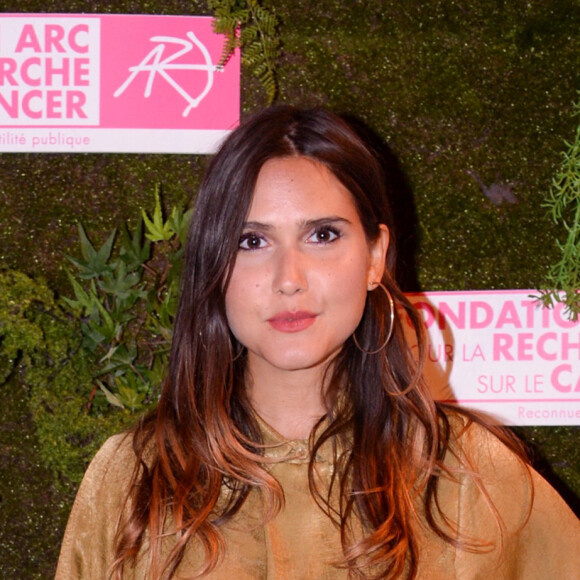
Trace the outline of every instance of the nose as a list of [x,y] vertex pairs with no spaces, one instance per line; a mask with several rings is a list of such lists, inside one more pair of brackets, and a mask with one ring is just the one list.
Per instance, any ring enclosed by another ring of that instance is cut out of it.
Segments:
[[308,287],[306,257],[296,248],[279,248],[276,253],[275,259],[273,283],[273,292],[286,295],[291,295],[305,291]]

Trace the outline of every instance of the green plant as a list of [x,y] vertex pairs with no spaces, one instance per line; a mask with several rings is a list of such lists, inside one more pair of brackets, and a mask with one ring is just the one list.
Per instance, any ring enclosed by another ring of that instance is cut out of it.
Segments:
[[[580,124],[577,129],[574,142],[566,144],[568,149],[563,155],[563,162],[553,181],[547,202],[544,204],[548,209],[554,222],[561,225],[567,234],[564,242],[557,242],[560,253],[560,259],[550,270],[547,280],[549,289],[541,292],[541,299],[545,305],[550,306],[557,302],[565,303],[565,310],[575,322],[580,314]],[[575,105],[576,115],[580,115],[580,101]]]
[[58,478],[61,483],[72,488],[78,483],[91,456],[107,436],[120,428],[121,424],[114,416],[89,417],[86,407],[86,393],[90,386],[93,368],[90,359],[81,347],[79,327],[66,311],[43,280],[35,280],[18,271],[6,270],[0,272],[0,388],[25,388],[27,401],[33,417],[39,442],[39,453],[44,463]]
[[82,346],[95,360],[94,384],[88,399],[90,406],[98,411],[109,404],[132,412],[144,410],[155,402],[158,389],[165,375],[173,322],[177,305],[183,245],[190,213],[174,207],[169,218],[164,220],[158,191],[156,195],[156,203],[152,218],[144,211],[133,233],[127,227],[121,228],[116,245],[117,234],[114,230],[98,250],[90,241],[83,227],[79,225],[81,258],[67,257],[76,269],[76,276],[69,272],[75,299],[65,299],[75,316],[79,319],[83,338]]
[[190,214],[174,207],[168,219],[164,219],[158,192],[156,192],[156,205],[151,217],[144,210],[133,233],[126,227],[110,234],[102,246],[97,248],[91,243],[83,227],[79,225],[81,257],[67,257],[75,267],[76,273],[69,272],[75,298],[57,299],[44,281],[32,279],[20,272],[9,270],[0,271],[0,386],[19,384],[25,385],[38,436],[40,457],[66,488],[72,489],[78,484],[91,457],[108,436],[123,429],[135,420],[134,413],[144,411],[155,403],[157,390],[165,374],[173,321],[177,304],[183,244]]
[[260,81],[266,92],[268,103],[272,103],[275,99],[278,91],[278,84],[276,70],[276,61],[280,52],[280,40],[277,34],[278,19],[273,12],[261,6],[259,0],[209,0],[209,7],[214,11],[214,32],[226,35],[226,41],[220,62],[221,67],[225,64],[237,47],[242,49],[241,59],[243,65],[247,66],[255,77]]
[[20,363],[24,367],[29,367],[32,359],[45,340],[43,329],[37,323],[38,315],[43,311],[50,312],[55,307],[52,293],[42,280],[36,281],[17,271],[11,270],[2,270],[0,274],[0,386],[4,384]]

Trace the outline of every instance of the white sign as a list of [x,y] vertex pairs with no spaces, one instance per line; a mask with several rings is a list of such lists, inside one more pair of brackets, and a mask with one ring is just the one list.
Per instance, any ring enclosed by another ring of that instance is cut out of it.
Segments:
[[[572,322],[563,312],[563,304],[558,304],[552,309],[543,308],[533,296],[538,292],[531,290],[508,291],[436,292],[407,295],[421,313],[429,336],[426,375],[436,399],[455,403],[486,412],[507,425],[580,425],[580,321]],[[409,336],[415,349],[417,340]]]
[[138,15],[21,14],[0,14],[0,152],[94,152],[203,153],[214,152],[221,142],[239,122],[240,56],[237,49],[224,67],[218,67],[226,37],[213,33],[211,17]]

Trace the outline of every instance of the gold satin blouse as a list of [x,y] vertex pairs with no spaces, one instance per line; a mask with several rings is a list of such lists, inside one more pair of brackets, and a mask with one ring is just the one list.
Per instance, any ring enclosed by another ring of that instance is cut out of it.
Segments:
[[[494,547],[485,553],[475,553],[459,549],[443,541],[425,525],[420,525],[420,547],[418,579],[437,580],[580,580],[580,522],[556,493],[536,472],[532,471],[533,494],[525,469],[507,448],[482,427],[473,425],[456,441],[476,470],[503,522],[504,534],[500,534],[487,502],[471,476],[464,475],[459,480],[441,479],[439,497],[444,513],[456,522],[463,534],[492,542]],[[263,524],[263,506],[259,490],[252,491],[237,515],[222,528],[226,543],[226,552],[216,568],[203,578],[214,580],[345,580],[348,572],[334,565],[342,556],[339,530],[314,502],[308,486],[308,441],[288,441],[261,421],[269,470],[281,484],[285,495],[285,505],[272,521]],[[64,537],[55,580],[105,580],[113,559],[113,539],[135,458],[127,436],[118,435],[108,440],[91,463],[78,492]],[[193,577],[203,559],[203,549],[192,541],[175,579]],[[317,474],[324,480],[332,468],[332,445],[326,442],[316,459]],[[144,556],[126,576],[127,580],[147,580],[147,560]]]

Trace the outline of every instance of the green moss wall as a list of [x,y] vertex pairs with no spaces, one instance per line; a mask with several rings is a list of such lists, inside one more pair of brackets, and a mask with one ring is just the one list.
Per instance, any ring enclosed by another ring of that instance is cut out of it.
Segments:
[[[406,173],[414,198],[418,224],[417,277],[423,289],[528,288],[541,285],[550,264],[557,259],[555,240],[560,234],[541,206],[564,149],[564,139],[572,140],[578,120],[570,113],[580,85],[580,6],[576,0],[510,1],[379,0],[263,0],[278,17],[283,48],[278,63],[279,101],[305,105],[323,105],[358,116],[389,142]],[[166,205],[182,203],[193,197],[205,159],[193,156],[116,155],[4,154],[0,156],[0,267],[16,268],[34,276],[43,275],[55,290],[67,290],[62,255],[77,243],[76,222],[80,220],[95,239],[104,239],[108,231],[153,205],[154,186],[160,183]],[[71,500],[47,484],[33,484],[46,476],[36,460],[34,434],[22,403],[26,397],[15,385],[12,392],[0,392],[2,407],[12,409],[0,422],[0,470],[12,469],[0,492],[0,567],[3,579],[48,578],[52,575],[62,527]],[[1,11],[188,14],[208,14],[205,3],[182,0],[142,1],[0,0]],[[577,428],[522,430],[548,461],[545,466],[563,480],[562,490],[577,508],[580,491],[580,436]],[[258,82],[245,71],[242,83],[243,112],[248,113],[266,104]],[[514,195],[518,202],[497,206],[487,199],[483,186],[497,185]]]

